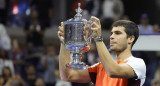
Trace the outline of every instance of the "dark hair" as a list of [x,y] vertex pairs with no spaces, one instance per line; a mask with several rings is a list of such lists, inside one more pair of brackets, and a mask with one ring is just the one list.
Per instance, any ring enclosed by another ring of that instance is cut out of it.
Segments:
[[121,26],[125,28],[125,31],[127,35],[127,38],[133,35],[135,38],[135,39],[132,44],[132,47],[134,45],[139,36],[139,31],[138,27],[134,22],[127,20],[119,20],[115,22],[114,22],[112,26],[112,29],[114,27]]

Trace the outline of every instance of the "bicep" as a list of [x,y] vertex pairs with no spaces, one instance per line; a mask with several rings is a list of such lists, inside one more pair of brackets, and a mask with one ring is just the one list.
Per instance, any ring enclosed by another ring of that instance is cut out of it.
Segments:
[[117,78],[132,78],[137,77],[136,73],[135,72],[131,66],[127,64],[119,64],[119,68],[120,68],[118,72],[117,73]]

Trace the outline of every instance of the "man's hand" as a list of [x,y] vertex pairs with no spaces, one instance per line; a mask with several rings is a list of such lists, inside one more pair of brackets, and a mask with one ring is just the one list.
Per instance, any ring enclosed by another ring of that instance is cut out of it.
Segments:
[[92,38],[96,39],[97,38],[101,36],[101,27],[100,20],[97,18],[93,16],[91,16],[91,20],[94,22],[91,24],[91,29],[93,32]]
[[64,43],[64,28],[63,30],[64,26],[64,24],[65,23],[61,22],[61,26],[58,27],[59,31],[58,32],[58,38],[60,39],[61,43],[65,44]]

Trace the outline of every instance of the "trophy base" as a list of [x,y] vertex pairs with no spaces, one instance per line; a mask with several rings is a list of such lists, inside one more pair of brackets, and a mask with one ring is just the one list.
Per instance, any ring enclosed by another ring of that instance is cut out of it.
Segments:
[[73,70],[80,70],[87,69],[87,68],[83,62],[75,63],[71,62],[67,64],[66,63],[66,67]]

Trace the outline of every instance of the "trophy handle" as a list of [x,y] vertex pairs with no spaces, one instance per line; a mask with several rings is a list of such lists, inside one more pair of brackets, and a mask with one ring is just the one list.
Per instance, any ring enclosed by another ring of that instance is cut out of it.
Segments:
[[95,20],[91,19],[88,21],[84,21],[85,26],[84,27],[84,38],[89,44],[90,45],[91,44],[91,40],[94,33],[93,32],[91,29],[91,26],[94,21],[95,23]]

